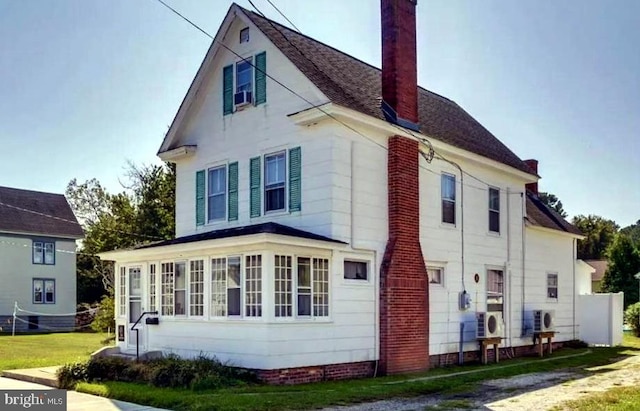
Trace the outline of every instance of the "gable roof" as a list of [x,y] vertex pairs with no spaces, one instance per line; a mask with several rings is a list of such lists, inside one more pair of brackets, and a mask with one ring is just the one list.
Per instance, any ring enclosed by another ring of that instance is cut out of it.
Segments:
[[84,234],[64,195],[26,190],[6,187],[0,187],[0,232],[24,233],[67,238],[82,238]]
[[601,281],[603,278],[608,267],[608,260],[586,260],[584,261],[596,270],[592,275],[591,281]]
[[252,225],[221,229],[197,234],[143,245],[133,248],[136,249],[144,249],[195,242],[209,240],[228,238],[259,234],[274,234],[300,238],[314,240],[345,244],[344,242],[332,239],[327,237],[273,222],[266,222]]
[[[239,8],[290,61],[334,103],[376,118],[385,120],[381,107],[381,70],[320,42],[234,4]],[[422,134],[501,163],[530,174],[536,175],[522,160],[456,103],[444,97],[418,86],[419,126]]]
[[574,226],[565,220],[561,215],[541,201],[538,196],[527,190],[526,207],[527,219],[532,225],[565,232],[576,235],[582,236],[584,234]]

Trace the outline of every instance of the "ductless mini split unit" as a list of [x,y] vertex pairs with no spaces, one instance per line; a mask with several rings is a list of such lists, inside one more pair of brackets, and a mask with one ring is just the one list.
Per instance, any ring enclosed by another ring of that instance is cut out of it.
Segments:
[[551,310],[533,310],[534,324],[534,332],[538,333],[545,332],[551,332],[555,331],[555,311]]
[[478,339],[497,338],[503,337],[503,320],[501,312],[481,312],[477,314],[477,331],[476,335]]

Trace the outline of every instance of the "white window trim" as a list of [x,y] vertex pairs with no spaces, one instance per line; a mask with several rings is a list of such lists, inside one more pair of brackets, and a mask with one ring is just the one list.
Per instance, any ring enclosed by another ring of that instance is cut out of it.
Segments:
[[425,267],[427,271],[427,274],[429,269],[437,269],[441,270],[441,281],[438,283],[431,282],[431,278],[428,278],[429,283],[429,287],[444,288],[446,288],[446,274],[445,265],[441,263],[428,262],[425,266]]
[[[372,261],[367,259],[359,258],[344,257],[342,260],[342,278],[345,284],[353,285],[357,285],[361,284],[364,285],[368,285],[371,283],[373,274],[372,265]],[[367,266],[367,278],[363,280],[364,279],[349,279],[344,277],[345,273],[344,272],[344,263],[346,262],[365,263]]]
[[[222,163],[218,163],[207,166],[206,170],[205,181],[205,226],[216,225],[222,223],[227,222],[229,213],[228,207],[229,201],[229,162],[226,161]],[[224,199],[225,197],[224,208],[224,216],[219,218],[211,219],[209,217],[209,202],[210,198],[209,191],[209,186],[210,182],[209,171],[224,168],[225,176]]]
[[[263,175],[261,179],[262,208],[264,215],[272,215],[285,214],[289,212],[289,206],[288,202],[289,198],[289,161],[290,161],[288,148],[281,148],[276,150],[267,152],[262,155],[262,169],[261,171]],[[284,207],[281,209],[267,211],[266,207],[267,199],[266,191],[267,187],[267,167],[266,163],[267,157],[276,156],[274,155],[284,154],[284,167],[285,171],[284,182]]]
[[[557,303],[559,300],[559,291],[560,287],[559,280],[559,273],[556,271],[547,271],[545,277],[545,288],[544,286],[546,301],[551,302]],[[554,299],[553,297],[549,297],[549,286],[548,282],[550,274],[551,275],[555,275],[556,277],[556,296]]]
[[[207,257],[193,257],[188,260],[186,270],[187,272],[185,300],[186,304],[186,311],[185,309],[186,316],[192,319],[205,319],[208,317],[207,312],[208,306],[207,302],[208,292],[207,281],[208,277],[207,262]],[[202,315],[191,315],[191,302],[192,298],[191,291],[191,262],[202,262]]]
[[[458,180],[456,175],[448,172],[442,172],[440,175],[440,186],[441,192],[439,208],[440,208],[440,225],[443,227],[453,228],[457,228],[458,218],[457,214],[458,198]],[[443,201],[452,201],[445,200],[442,194],[442,190],[443,176],[453,177],[454,193],[455,193],[453,202],[454,206],[454,223],[451,223],[443,221],[444,213],[443,205]]]
[[[502,230],[502,224],[501,217],[502,219],[501,202],[502,198],[501,194],[501,190],[497,187],[493,186],[489,186],[487,192],[487,224],[487,231],[489,235],[496,236],[501,236]],[[491,212],[498,212],[498,231],[491,231],[490,218]],[[498,193],[498,210],[491,209],[491,190],[496,190]]]

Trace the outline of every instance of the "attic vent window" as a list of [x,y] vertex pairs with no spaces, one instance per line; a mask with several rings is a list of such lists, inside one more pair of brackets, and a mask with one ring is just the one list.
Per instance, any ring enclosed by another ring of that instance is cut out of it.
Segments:
[[249,34],[249,29],[248,27],[243,29],[240,32],[240,42],[241,44],[247,42],[249,42],[250,37]]

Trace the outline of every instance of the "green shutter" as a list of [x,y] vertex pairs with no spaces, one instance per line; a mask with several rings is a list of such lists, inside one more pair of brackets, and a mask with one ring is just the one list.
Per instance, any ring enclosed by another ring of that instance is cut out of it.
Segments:
[[230,65],[223,68],[223,114],[225,115],[233,113],[233,75],[233,67],[234,66]]
[[289,150],[289,212],[301,211],[301,147],[296,147]]
[[261,176],[260,178],[261,170],[261,161],[260,157],[256,157],[250,159],[250,217],[259,217],[261,214]]
[[229,163],[228,170],[229,175],[228,180],[228,220],[233,221],[238,220],[238,162]]
[[255,56],[255,63],[256,69],[254,70],[255,76],[255,106],[266,102],[266,52],[262,52]]
[[205,171],[201,170],[196,172],[196,211],[196,226],[204,225],[205,221]]

